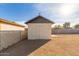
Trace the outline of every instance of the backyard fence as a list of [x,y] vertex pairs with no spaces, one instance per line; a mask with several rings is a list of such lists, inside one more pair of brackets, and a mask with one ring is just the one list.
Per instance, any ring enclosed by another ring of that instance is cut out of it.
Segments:
[[52,29],[52,34],[79,34],[79,29]]
[[[28,29],[26,29],[22,31],[20,30],[21,31],[16,30],[18,31],[10,31],[12,30],[8,31],[0,31],[0,50],[4,49],[22,40],[27,38],[27,35]],[[79,29],[52,29],[52,34],[79,34]]]
[[15,30],[17,31],[11,30],[13,31],[9,30],[11,31],[0,31],[0,50],[4,49],[20,41],[26,38],[27,38],[27,30],[23,31],[21,31]]

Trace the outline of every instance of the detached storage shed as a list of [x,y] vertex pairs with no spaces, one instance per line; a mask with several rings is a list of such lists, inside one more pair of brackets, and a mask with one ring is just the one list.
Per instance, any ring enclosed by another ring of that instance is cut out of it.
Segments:
[[8,47],[9,46],[10,46],[16,43],[24,38],[23,35],[24,35],[25,27],[14,22],[9,21],[2,19],[0,19],[0,50],[1,50]]
[[29,40],[36,39],[51,39],[51,25],[55,23],[51,21],[42,16],[41,17],[40,15],[36,17],[31,20],[27,21],[26,23],[28,26],[28,38]]

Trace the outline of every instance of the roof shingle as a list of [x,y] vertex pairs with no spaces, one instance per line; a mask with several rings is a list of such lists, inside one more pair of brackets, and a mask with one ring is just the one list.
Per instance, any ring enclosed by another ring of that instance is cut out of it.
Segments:
[[54,22],[45,18],[45,17],[39,15],[39,16],[36,17],[26,22],[25,24],[32,23],[50,23],[54,24]]

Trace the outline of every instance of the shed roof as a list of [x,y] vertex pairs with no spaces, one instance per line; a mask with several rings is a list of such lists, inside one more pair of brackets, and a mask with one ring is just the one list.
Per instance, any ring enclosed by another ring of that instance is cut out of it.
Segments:
[[26,22],[25,23],[25,24],[32,23],[50,23],[54,24],[54,22],[50,20],[48,20],[48,19],[44,17],[39,15],[39,16],[36,17]]
[[0,18],[0,23],[4,23],[12,25],[21,27],[25,27],[25,26],[18,24],[15,22],[10,21]]

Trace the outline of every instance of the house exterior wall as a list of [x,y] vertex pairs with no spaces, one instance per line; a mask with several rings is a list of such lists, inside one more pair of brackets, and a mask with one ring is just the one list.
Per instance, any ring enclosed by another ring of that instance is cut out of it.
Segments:
[[51,39],[51,23],[29,23],[28,26],[28,39]]
[[6,30],[4,31],[11,30],[9,31],[14,30],[24,30],[24,27],[21,27],[13,25],[2,23],[1,24],[1,30]]
[[13,25],[2,23],[0,23],[0,28],[1,26],[0,31],[0,39],[1,37],[0,42],[1,49],[0,50],[4,49],[2,48],[7,48],[7,47],[12,45],[23,39],[25,37],[23,37],[25,29],[24,27],[21,27]]
[[[2,50],[2,47],[1,47],[1,39],[0,39],[0,50]],[[0,30],[1,30],[1,24],[0,24]],[[0,33],[0,38],[1,38],[1,33]],[[1,31],[0,32],[1,32]]]

